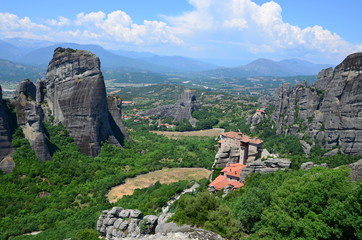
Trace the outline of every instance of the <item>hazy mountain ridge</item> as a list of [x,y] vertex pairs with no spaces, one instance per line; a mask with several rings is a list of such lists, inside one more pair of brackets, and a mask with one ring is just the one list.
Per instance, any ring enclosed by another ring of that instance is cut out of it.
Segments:
[[[165,72],[193,72],[209,70],[214,68],[217,66],[200,61],[185,57],[171,56],[160,56],[146,52],[137,52],[122,50],[107,50],[100,46],[89,44],[63,43],[55,43],[39,41],[39,47],[36,47],[36,40],[28,41],[25,39],[14,39],[14,45],[11,39],[7,39],[7,41],[0,41],[0,57],[12,61],[16,61],[25,64],[38,65],[42,65],[46,66],[52,56],[54,49],[58,47],[80,49],[92,52],[99,56],[101,60],[103,68],[128,68],[133,71],[148,71],[164,73]],[[24,48],[28,42],[29,48]]]
[[248,64],[242,66],[231,68],[221,68],[205,72],[207,75],[222,77],[220,76],[229,77],[244,77],[267,76],[287,76],[310,75],[317,75],[320,70],[331,67],[334,65],[326,64],[316,64],[306,61],[298,59],[290,59],[279,61],[275,61],[268,59],[260,58]]
[[43,77],[45,74],[45,68],[38,67],[27,65],[16,63],[8,60],[2,59],[0,59],[0,81],[15,81],[20,80],[24,78],[37,79]]
[[[0,68],[4,70],[0,74],[1,78],[0,80],[19,81],[25,78],[38,78],[44,73],[38,74],[45,69],[52,56],[54,49],[58,47],[78,49],[86,50],[94,53],[100,58],[102,68],[107,78],[122,80],[126,73],[134,73],[155,74],[160,76],[152,76],[156,82],[162,82],[166,79],[163,77],[165,73],[190,73],[207,77],[231,78],[238,77],[275,76],[283,77],[288,76],[315,75],[321,70],[333,66],[326,64],[316,64],[298,59],[291,59],[279,61],[275,61],[267,59],[258,59],[248,64],[236,67],[226,68],[221,68],[206,62],[179,56],[161,56],[148,52],[139,52],[123,50],[107,50],[100,46],[91,44],[61,43],[56,43],[45,41],[18,38],[10,39],[0,40],[0,59],[5,59],[16,64],[9,68],[10,64],[4,62],[0,62]],[[23,70],[19,71],[14,66],[18,63],[24,66]],[[161,81],[156,81],[159,77]]]

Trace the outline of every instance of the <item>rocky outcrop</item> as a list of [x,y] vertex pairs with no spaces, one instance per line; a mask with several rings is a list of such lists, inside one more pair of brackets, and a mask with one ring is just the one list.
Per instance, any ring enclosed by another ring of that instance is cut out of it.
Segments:
[[46,94],[45,99],[54,118],[54,123],[61,123],[64,125],[79,147],[82,153],[92,156],[96,156],[100,151],[100,142],[105,141],[118,146],[121,146],[122,139],[117,139],[112,129],[110,121],[105,86],[102,73],[100,69],[100,62],[98,57],[88,51],[58,48],[55,49],[53,58],[49,64],[46,76]]
[[246,177],[250,176],[253,173],[259,173],[263,174],[275,172],[279,170],[283,170],[283,171],[290,168],[291,162],[290,160],[282,158],[271,158],[264,161],[259,160],[248,163],[246,167],[242,169],[242,171],[240,175],[240,181],[244,181]]
[[[12,130],[10,117],[8,113],[5,101],[2,98],[2,89],[0,85],[0,158],[1,166],[5,165],[5,161],[3,164],[2,161],[3,159],[10,154],[13,150],[11,142]],[[2,169],[4,168],[0,167]]]
[[194,239],[205,240],[223,240],[218,234],[209,231],[193,228],[187,225],[180,226],[167,220],[173,215],[171,213],[163,214],[159,216],[151,215],[143,216],[141,211],[132,209],[124,209],[120,207],[113,207],[112,209],[103,211],[97,222],[97,229],[101,236],[110,240],[137,239],[178,240]]
[[111,95],[112,96],[107,96],[107,100],[109,112],[110,125],[115,135],[118,140],[122,141],[121,144],[123,143],[123,138],[124,138],[129,142],[133,142],[133,141],[128,134],[124,125],[122,121],[122,113],[121,109],[122,105],[122,101],[120,97],[119,96]]
[[16,108],[17,120],[18,124],[22,129],[25,136],[29,141],[32,148],[35,152],[40,161],[44,161],[52,159],[48,147],[48,140],[46,136],[42,122],[44,118],[44,114],[39,102],[36,102],[36,93],[37,91],[35,85],[29,80],[27,79],[20,83],[16,95]]
[[360,181],[361,178],[362,180],[362,159],[354,163],[348,165],[348,166],[351,170],[350,176],[352,180],[352,181],[356,181],[356,182]]
[[274,105],[275,109],[273,116],[277,134],[292,134],[311,142],[318,143],[327,149],[331,149],[336,147],[340,147],[343,153],[349,154],[362,155],[362,91],[362,53],[356,53],[350,55],[340,64],[334,69],[331,68],[323,70],[319,73],[317,82],[313,86],[308,86],[304,83],[291,87],[288,85],[282,85],[277,92],[277,98]]
[[308,170],[314,167],[320,167],[318,166],[324,167],[328,167],[328,164],[324,163],[318,164],[316,164],[312,162],[305,162],[301,164],[300,169],[303,170]]
[[233,146],[229,147],[219,148],[219,149],[215,156],[215,167],[221,168],[226,167],[228,163],[238,163],[243,154],[238,147],[234,147]]
[[140,115],[149,116],[160,116],[164,118],[167,117],[171,117],[175,121],[181,121],[185,119],[189,121],[191,125],[195,126],[197,120],[191,116],[193,111],[200,110],[201,106],[196,100],[195,94],[190,90],[185,90],[179,97],[179,98],[175,104],[166,105],[162,106],[152,109],[144,111],[139,113]]

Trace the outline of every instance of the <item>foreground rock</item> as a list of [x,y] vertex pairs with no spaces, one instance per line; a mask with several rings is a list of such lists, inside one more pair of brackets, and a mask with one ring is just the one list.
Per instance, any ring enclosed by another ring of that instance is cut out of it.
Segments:
[[196,100],[194,93],[190,90],[185,90],[179,97],[179,98],[175,104],[166,105],[162,106],[152,109],[144,111],[139,113],[140,115],[149,116],[160,116],[163,118],[169,117],[173,118],[173,121],[181,121],[185,119],[189,121],[191,125],[195,126],[197,120],[191,116],[193,111],[200,110],[201,108],[200,104]]
[[50,113],[54,118],[54,123],[62,123],[78,145],[82,153],[92,156],[96,156],[100,151],[100,142],[107,141],[112,144],[119,146],[122,140],[116,138],[110,123],[104,80],[100,68],[100,62],[98,57],[88,51],[58,48],[55,49],[53,58],[49,64],[46,76],[46,92],[45,99],[49,106]]
[[132,209],[124,209],[120,207],[114,207],[108,211],[103,211],[97,222],[97,229],[101,236],[111,240],[132,239],[150,239],[184,240],[188,239],[211,240],[223,240],[218,234],[209,231],[193,228],[187,225],[179,226],[177,224],[167,221],[173,215],[168,213],[159,216],[151,215],[143,216],[141,211]]
[[277,134],[290,134],[295,135],[301,138],[306,138],[312,142],[318,143],[327,149],[332,149],[336,147],[340,147],[343,153],[349,154],[362,155],[362,53],[356,53],[350,55],[340,64],[334,69],[330,68],[321,71],[318,76],[318,81],[312,86],[307,86],[305,82],[291,88],[289,85],[282,85],[276,93],[275,111],[272,117],[276,125],[275,125]]

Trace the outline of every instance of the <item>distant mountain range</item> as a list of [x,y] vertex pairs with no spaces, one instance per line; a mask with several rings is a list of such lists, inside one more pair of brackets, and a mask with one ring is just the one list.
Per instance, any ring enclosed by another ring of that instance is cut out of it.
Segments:
[[89,51],[97,55],[100,59],[103,68],[118,68],[127,69],[133,71],[147,71],[163,73],[167,73],[194,72],[210,70],[216,68],[216,66],[208,63],[185,57],[171,56],[160,56],[150,53],[125,51],[119,50],[117,51],[107,50],[100,46],[96,45],[84,45],[73,43],[55,43],[49,45],[50,42],[40,42],[40,47],[36,48],[32,42],[29,43],[29,48],[24,48],[24,41],[19,43],[19,39],[14,39],[15,44],[12,44],[12,39],[7,39],[7,41],[0,41],[0,58],[24,64],[40,66],[47,66],[53,55],[54,49],[58,47],[80,49]]
[[333,66],[326,64],[315,64],[298,59],[292,59],[280,61],[275,61],[267,59],[258,59],[246,65],[229,68],[222,68],[205,62],[190,58],[178,56],[161,56],[147,52],[137,52],[122,50],[107,50],[100,46],[96,45],[87,45],[72,43],[56,43],[52,42],[18,38],[0,40],[0,60],[0,71],[0,80],[8,78],[21,80],[27,73],[26,77],[40,76],[38,71],[44,71],[52,57],[55,48],[60,47],[87,50],[97,55],[100,59],[103,70],[113,76],[130,72],[153,73],[161,74],[168,73],[187,73],[200,74],[207,77],[245,77],[268,76],[286,76],[309,75],[316,75],[320,70]]
[[248,64],[239,67],[229,68],[220,68],[204,72],[205,74],[217,77],[245,77],[268,76],[279,76],[277,77],[286,76],[314,75],[316,75],[321,70],[326,68],[333,67],[333,65],[327,64],[316,64],[305,61],[298,59],[290,59],[279,61],[275,61],[267,59],[258,59]]

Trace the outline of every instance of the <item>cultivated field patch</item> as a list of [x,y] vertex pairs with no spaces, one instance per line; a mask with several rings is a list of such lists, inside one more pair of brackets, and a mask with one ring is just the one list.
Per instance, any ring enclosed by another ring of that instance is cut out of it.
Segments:
[[127,179],[125,183],[112,188],[107,195],[109,202],[114,203],[119,199],[126,195],[132,195],[135,189],[140,188],[145,188],[158,181],[162,184],[168,184],[176,182],[183,180],[198,180],[209,177],[211,171],[203,168],[166,168],[161,170],[160,170],[137,176],[138,177]]

